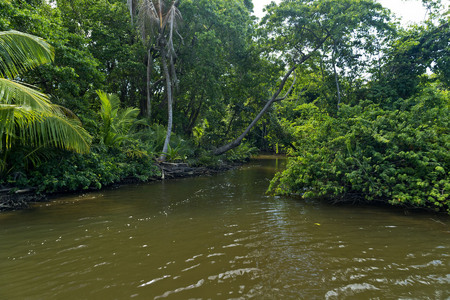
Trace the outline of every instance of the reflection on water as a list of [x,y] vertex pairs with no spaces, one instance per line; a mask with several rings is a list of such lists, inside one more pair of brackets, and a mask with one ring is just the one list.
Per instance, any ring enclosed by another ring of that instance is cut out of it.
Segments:
[[64,197],[53,202],[41,204],[30,210],[0,214],[0,299],[192,299],[447,299],[450,295],[450,221],[448,217],[410,212],[407,216],[400,210],[370,207],[331,206],[314,202],[265,195],[265,191],[277,165],[283,165],[283,160],[261,159],[238,169],[214,176],[176,180],[131,186],[73,197]]

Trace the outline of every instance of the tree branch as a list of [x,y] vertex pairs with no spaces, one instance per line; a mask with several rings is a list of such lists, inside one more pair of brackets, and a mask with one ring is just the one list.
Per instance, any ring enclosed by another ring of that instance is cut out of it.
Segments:
[[231,142],[214,150],[212,154],[218,155],[222,154],[240,145],[244,138],[256,124],[266,112],[269,108],[274,102],[283,100],[288,96],[295,82],[295,79],[289,90],[283,98],[277,98],[283,89],[287,81],[290,76],[296,69],[300,65],[310,58],[323,44],[330,36],[329,32],[317,45],[313,50],[306,55],[303,55],[298,61],[294,61],[294,65],[289,69],[283,78],[279,86],[278,90],[274,93],[272,97],[266,104],[260,112],[245,130],[238,138]]
[[295,84],[297,77],[296,79],[296,74],[294,71],[294,79],[289,89],[284,96],[285,97],[278,98],[272,101],[275,102],[281,101],[283,100],[287,98],[287,97],[291,92]]
[[290,76],[295,70],[298,66],[296,63],[294,66],[290,68],[283,78],[281,82],[277,91],[273,95],[271,100],[267,102],[264,107],[257,116],[246,129],[237,139],[230,143],[216,149],[213,152],[216,156],[224,153],[240,145],[243,139],[265,113],[273,103],[277,100],[277,96],[281,93],[287,80]]

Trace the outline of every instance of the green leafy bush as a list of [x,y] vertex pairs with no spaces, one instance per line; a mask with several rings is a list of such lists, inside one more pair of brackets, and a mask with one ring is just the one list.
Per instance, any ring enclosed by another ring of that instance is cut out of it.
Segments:
[[[164,126],[157,124],[153,124],[153,125],[145,128],[132,135],[133,139],[140,144],[141,149],[144,149],[150,157],[158,157],[161,153],[163,147],[166,134],[166,129]],[[171,162],[186,161],[190,159],[194,156],[195,148],[190,140],[187,140],[173,133],[171,139],[166,156],[166,160]]]
[[198,151],[199,153],[197,157],[191,161],[191,165],[196,166],[203,166],[213,168],[219,168],[223,163],[223,161],[222,157],[218,156],[212,155],[210,151],[207,151],[203,149],[202,149]]
[[17,176],[10,176],[6,179],[8,184],[18,187],[36,187],[38,193],[47,193],[71,191],[75,191],[87,189],[99,189],[103,187],[126,179],[143,181],[158,174],[158,170],[154,165],[152,160],[145,157],[141,158],[129,157],[126,153],[117,151],[113,152],[104,148],[97,147],[91,153],[84,155],[69,153],[63,153],[60,159],[54,158],[49,160],[42,164],[37,168],[17,178]]
[[303,197],[324,197],[339,201],[381,201],[396,205],[431,208],[450,211],[450,105],[448,92],[440,92],[435,89],[429,88],[417,96],[406,100],[401,99],[395,102],[392,109],[384,109],[379,105],[367,101],[352,107],[343,105],[334,119],[325,113],[316,114],[319,110],[311,104],[305,105],[300,109],[298,117],[292,122],[287,124],[297,140],[295,144],[297,151],[292,153],[286,170],[276,176],[272,182],[269,191],[280,194],[299,194]]
[[233,149],[226,152],[226,158],[228,161],[235,162],[240,162],[249,160],[252,155],[256,154],[259,150],[255,147],[253,147],[249,144],[247,143],[243,143],[238,147]]

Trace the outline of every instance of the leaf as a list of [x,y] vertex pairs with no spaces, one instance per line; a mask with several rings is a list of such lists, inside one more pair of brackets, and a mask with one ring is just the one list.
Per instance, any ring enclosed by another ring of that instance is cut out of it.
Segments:
[[20,74],[42,64],[52,62],[54,58],[54,48],[51,46],[41,38],[28,34],[13,30],[11,31],[0,31],[0,77],[12,79],[16,78]]

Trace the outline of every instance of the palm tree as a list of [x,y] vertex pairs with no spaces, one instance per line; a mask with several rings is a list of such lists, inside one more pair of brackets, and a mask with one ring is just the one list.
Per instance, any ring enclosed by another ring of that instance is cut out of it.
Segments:
[[[173,117],[172,109],[174,86],[177,80],[176,76],[174,63],[176,56],[173,40],[174,34],[177,33],[177,23],[181,18],[181,14],[178,9],[179,0],[128,0],[128,4],[132,18],[137,17],[137,23],[143,42],[147,44],[158,52],[161,60],[161,65],[166,84],[166,92],[168,104],[168,124],[166,137],[160,160],[164,162],[167,153],[172,129]],[[147,70],[147,108],[150,109],[149,88],[149,70]],[[148,68],[150,67],[151,57],[151,51],[149,50]]]
[[40,92],[33,87],[18,80],[19,73],[25,72],[38,66],[53,61],[54,57],[54,49],[41,38],[17,31],[2,31],[0,35],[0,152],[2,156],[0,160],[0,171],[5,168],[8,154],[14,146],[30,146],[36,148],[51,146],[81,153],[88,153],[90,146],[90,135],[81,127],[81,123],[77,117],[67,109],[51,103],[48,96]]
[[131,134],[135,126],[141,124],[145,124],[137,119],[140,111],[136,108],[130,107],[123,109],[120,108],[120,98],[115,94],[110,94],[98,89],[97,94],[101,103],[100,114],[102,121],[102,125],[100,129],[100,138],[102,143],[108,146],[118,147],[131,138]]

